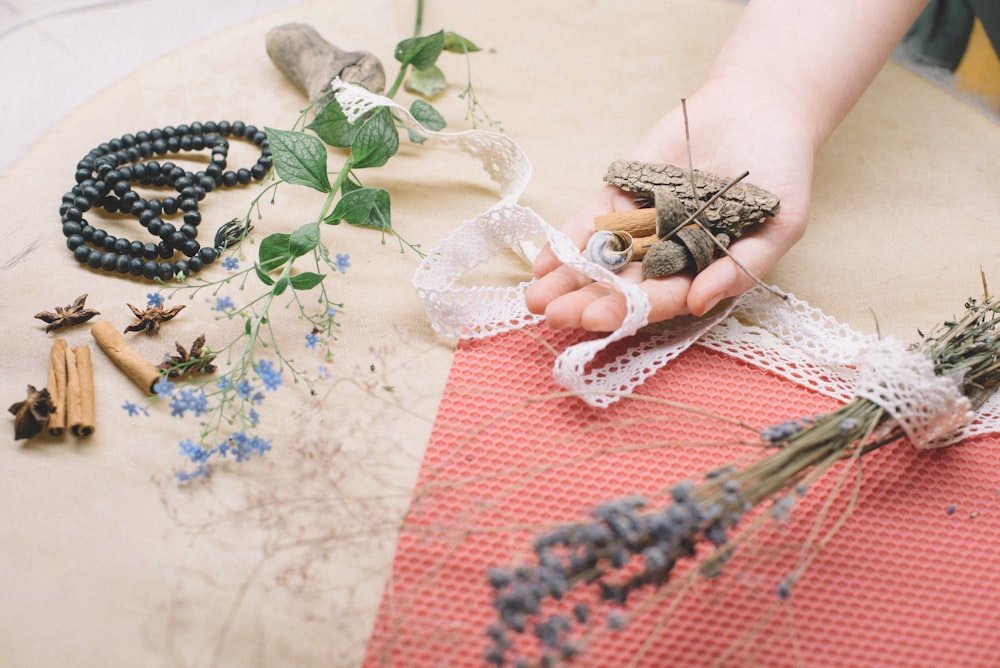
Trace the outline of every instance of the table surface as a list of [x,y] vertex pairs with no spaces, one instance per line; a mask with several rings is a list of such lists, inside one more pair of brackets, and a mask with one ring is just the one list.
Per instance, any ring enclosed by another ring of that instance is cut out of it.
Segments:
[[[267,458],[216,476],[209,485],[181,489],[173,483],[177,444],[193,427],[154,405],[151,418],[125,416],[121,403],[140,399],[133,388],[95,351],[99,427],[90,441],[1,442],[0,457],[0,664],[7,666],[275,665],[354,665],[363,651],[450,364],[453,344],[436,339],[408,282],[418,260],[363,229],[329,230],[332,249],[351,254],[352,268],[333,282],[346,305],[328,381],[316,396],[290,386],[269,400],[263,426],[277,441]],[[107,41],[96,68],[86,63],[88,33],[113,31],[95,8],[18,26],[28,3],[7,3],[0,55],[30,53],[45,77],[19,65],[13,80],[20,93],[1,102],[13,119],[0,145],[15,147],[0,180],[0,200],[6,207],[0,266],[8,290],[0,306],[9,333],[0,363],[4,401],[20,400],[25,383],[43,384],[49,341],[32,315],[89,291],[91,304],[117,325],[127,324],[125,303],[143,301],[151,285],[92,274],[67,254],[54,212],[80,157],[102,140],[158,125],[226,117],[290,128],[305,100],[273,69],[262,47],[265,33],[280,22],[304,21],[349,48],[366,48],[391,63],[393,44],[412,29],[412,7],[386,1],[256,2],[170,3],[177,17],[212,7],[171,41],[157,41],[174,27]],[[834,136],[817,161],[812,221],[806,237],[768,278],[853,327],[905,338],[956,311],[979,287],[979,271],[996,274],[1000,236],[1000,195],[995,186],[1000,130],[992,121],[909,72],[890,64]],[[522,201],[556,224],[594,192],[606,165],[627,151],[653,121],[696,87],[740,10],[732,3],[648,2],[622,13],[614,3],[587,3],[569,14],[561,3],[505,2],[503,10],[444,0],[430,4],[424,27],[456,30],[488,48],[473,61],[478,95],[534,162],[533,179]],[[429,249],[459,223],[497,200],[491,181],[445,149],[408,147],[378,181],[392,190],[399,222]],[[210,305],[192,301],[186,314],[158,337],[131,340],[150,358],[200,332],[213,317]],[[259,227],[288,232],[319,209],[315,193],[288,190]],[[221,193],[212,215],[236,215],[249,197]],[[465,127],[462,104],[452,96],[440,106],[454,129]],[[150,13],[152,2],[110,3],[102,11]],[[670,31],[670,40],[635,29],[638,14]],[[451,81],[462,81],[466,66],[455,59],[445,69]],[[292,321],[282,339],[301,348],[302,333]],[[628,53],[596,49],[595,44],[627,43]],[[73,344],[90,339],[84,328],[66,332]],[[648,69],[659,72],[658,86],[649,86]]]

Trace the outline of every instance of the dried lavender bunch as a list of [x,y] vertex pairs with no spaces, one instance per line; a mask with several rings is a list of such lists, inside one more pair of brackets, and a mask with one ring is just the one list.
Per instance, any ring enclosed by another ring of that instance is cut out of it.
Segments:
[[[620,628],[623,618],[615,612],[639,589],[657,589],[668,583],[677,564],[686,561],[696,564],[696,575],[710,577],[720,574],[735,548],[732,531],[751,510],[759,509],[759,519],[738,535],[742,538],[768,518],[781,519],[810,485],[838,462],[855,459],[905,437],[903,429],[885,409],[868,399],[858,398],[831,412],[811,420],[789,420],[759,433],[767,454],[745,467],[725,466],[706,474],[701,482],[681,482],[670,488],[670,502],[664,507],[652,509],[643,497],[623,497],[592,510],[590,520],[563,525],[537,537],[533,543],[534,565],[491,569],[488,576],[498,621],[487,629],[486,662],[493,665],[551,666],[579,655],[598,618],[610,629]],[[978,408],[1000,383],[1000,302],[987,294],[986,298],[967,300],[963,316],[944,323],[909,348],[930,359],[937,375],[955,378],[961,392]],[[596,593],[601,611],[589,609],[584,603],[576,603],[567,615],[556,603],[581,587]],[[530,657],[515,650],[515,638],[529,636],[533,636]],[[777,584],[776,594],[787,599],[797,574]]]

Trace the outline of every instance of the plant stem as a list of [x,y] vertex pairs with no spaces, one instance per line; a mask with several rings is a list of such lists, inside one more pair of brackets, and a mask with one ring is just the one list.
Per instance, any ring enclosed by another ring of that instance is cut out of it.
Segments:
[[419,37],[422,31],[422,27],[424,7],[424,0],[417,0],[414,32],[413,37]]
[[395,80],[390,89],[386,92],[385,96],[390,99],[393,99],[403,82],[409,66],[404,64],[400,69]]

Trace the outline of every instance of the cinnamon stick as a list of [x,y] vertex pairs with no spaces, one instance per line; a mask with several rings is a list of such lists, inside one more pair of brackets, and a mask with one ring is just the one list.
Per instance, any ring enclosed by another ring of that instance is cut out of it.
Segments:
[[82,421],[81,389],[78,369],[74,352],[67,347],[64,354],[66,370],[66,426],[76,433],[78,426]]
[[66,339],[61,337],[53,340],[50,356],[47,387],[54,409],[49,415],[48,426],[48,433],[53,436],[61,436],[66,426],[66,388],[67,376],[66,355],[67,343]]
[[634,237],[643,237],[656,234],[656,210],[651,207],[647,208],[630,209],[594,216],[595,230],[620,231],[626,231]]
[[155,394],[153,387],[160,378],[161,374],[152,363],[148,361],[128,345],[123,335],[108,321],[99,321],[92,326],[91,333],[98,345],[117,367],[130,379],[147,394]]
[[79,390],[79,412],[70,425],[73,434],[78,437],[88,437],[94,432],[96,421],[94,379],[91,354],[88,346],[80,345],[73,349]]

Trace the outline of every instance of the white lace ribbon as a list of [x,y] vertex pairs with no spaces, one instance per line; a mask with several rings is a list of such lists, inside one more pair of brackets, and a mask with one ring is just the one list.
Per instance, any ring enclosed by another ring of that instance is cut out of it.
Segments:
[[[332,84],[347,118],[353,121],[377,106],[389,106],[412,131],[430,140],[456,145],[462,151],[478,158],[500,188],[501,199],[497,204],[461,225],[424,258],[412,279],[436,333],[455,338],[485,337],[541,321],[540,317],[527,311],[524,300],[525,283],[515,287],[458,286],[463,275],[510,248],[531,262],[537,247],[530,242],[540,236],[550,245],[559,260],[595,280],[612,284],[626,296],[626,315],[620,327],[606,337],[573,344],[556,358],[553,373],[558,383],[579,393],[586,403],[604,407],[620,398],[693,343],[697,337],[683,337],[667,360],[661,347],[655,355],[647,345],[643,355],[622,357],[602,366],[592,366],[598,355],[614,342],[630,337],[648,323],[649,304],[645,294],[638,286],[619,279],[615,274],[585,259],[569,238],[548,224],[532,210],[516,203],[530,179],[530,163],[521,148],[504,134],[481,130],[453,133],[428,131],[403,107],[389,99],[336,80]],[[700,323],[697,330],[705,331],[712,324]]]
[[[523,294],[530,281],[511,287],[459,285],[461,277],[510,248],[530,263],[537,252],[536,239],[549,244],[559,260],[593,279],[611,285],[625,296],[627,310],[621,326],[606,336],[571,345],[559,354],[552,369],[555,380],[593,406],[609,406],[696,343],[768,370],[808,388],[844,402],[861,395],[883,406],[899,421],[915,446],[935,447],[976,435],[1000,432],[1000,401],[995,397],[979,410],[971,424],[968,402],[951,379],[935,376],[930,361],[893,342],[883,342],[859,333],[792,296],[783,301],[762,288],[754,288],[708,318],[679,318],[665,325],[659,333],[634,336],[648,323],[649,303],[643,290],[584,258],[572,241],[518,201],[530,179],[531,165],[522,149],[504,134],[481,130],[445,134],[426,129],[403,107],[389,99],[337,80],[331,83],[349,121],[379,106],[390,107],[415,134],[456,147],[479,160],[500,188],[499,202],[461,225],[424,258],[412,279],[436,333],[453,338],[481,338],[539,323],[542,318],[527,311]],[[594,361],[615,342],[630,339],[627,351],[598,366]]]
[[947,437],[975,419],[969,399],[961,393],[958,379],[937,375],[932,362],[926,356],[908,350],[899,342],[889,337],[872,343],[862,354],[858,367],[856,395],[869,400],[884,408],[901,426],[914,446],[922,448],[940,447],[951,442]]

